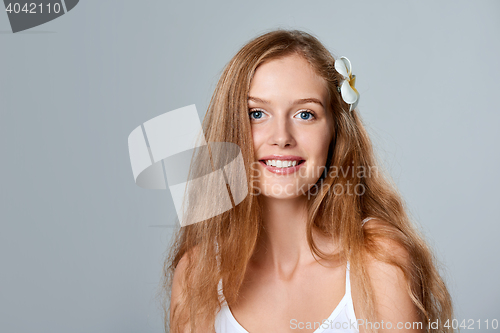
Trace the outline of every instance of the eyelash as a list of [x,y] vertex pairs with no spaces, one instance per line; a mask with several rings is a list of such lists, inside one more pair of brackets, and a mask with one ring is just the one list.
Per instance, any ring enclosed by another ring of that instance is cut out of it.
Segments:
[[[313,111],[305,109],[303,110],[302,110],[297,114],[306,113],[307,113],[311,115],[313,117],[310,119],[300,119],[306,121],[311,121],[317,118]],[[264,110],[257,108],[252,108],[254,109],[249,109],[249,115],[251,119],[255,120],[259,120],[260,119],[255,119],[251,117],[252,114],[256,112],[260,112],[265,113]]]

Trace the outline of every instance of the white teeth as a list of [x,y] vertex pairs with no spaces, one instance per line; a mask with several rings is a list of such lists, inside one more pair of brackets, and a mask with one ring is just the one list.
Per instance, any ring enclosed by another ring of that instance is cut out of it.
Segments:
[[281,160],[266,160],[265,162],[267,165],[282,168],[286,168],[291,166],[293,167],[297,165],[298,163],[298,161],[294,160],[295,161]]

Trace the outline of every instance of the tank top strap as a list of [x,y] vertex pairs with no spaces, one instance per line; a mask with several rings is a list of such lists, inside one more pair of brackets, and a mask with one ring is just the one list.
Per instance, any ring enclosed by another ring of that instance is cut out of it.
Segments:
[[220,279],[218,285],[218,294],[219,300],[223,305],[225,301],[225,298],[223,292],[222,283],[222,279]]
[[346,275],[345,290],[346,295],[349,295],[350,297],[351,292],[350,275],[350,265],[349,261],[347,261],[346,270]]

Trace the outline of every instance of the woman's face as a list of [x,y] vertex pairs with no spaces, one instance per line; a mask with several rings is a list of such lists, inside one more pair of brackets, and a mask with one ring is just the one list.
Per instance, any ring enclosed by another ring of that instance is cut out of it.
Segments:
[[325,80],[317,75],[305,59],[297,55],[293,55],[267,61],[258,67],[251,82],[248,100],[248,109],[252,130],[256,161],[253,166],[258,178],[254,182],[258,194],[278,198],[292,198],[306,195],[308,190],[318,181],[325,167],[329,146],[333,136],[333,117],[327,105],[328,94]]

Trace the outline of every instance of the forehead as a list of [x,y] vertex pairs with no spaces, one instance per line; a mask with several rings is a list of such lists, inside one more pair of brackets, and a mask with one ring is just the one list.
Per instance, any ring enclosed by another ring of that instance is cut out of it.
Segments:
[[250,85],[249,95],[271,100],[275,99],[279,100],[282,99],[317,98],[326,102],[327,94],[327,90],[326,81],[316,73],[310,64],[301,56],[295,54],[284,57],[269,60],[260,65],[255,72]]

